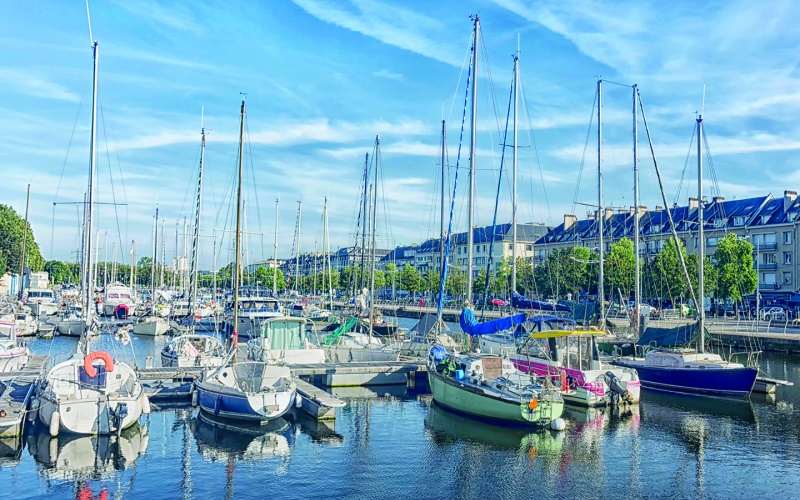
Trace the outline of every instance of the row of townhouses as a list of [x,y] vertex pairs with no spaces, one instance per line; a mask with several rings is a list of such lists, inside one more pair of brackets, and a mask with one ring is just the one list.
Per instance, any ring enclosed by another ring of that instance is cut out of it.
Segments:
[[[759,290],[797,291],[800,287],[798,260],[800,256],[797,229],[800,204],[796,192],[787,190],[780,199],[773,195],[728,201],[721,197],[702,201],[704,209],[703,226],[707,254],[713,255],[718,241],[730,232],[753,242],[755,264],[758,270]],[[640,226],[640,251],[643,258],[650,259],[661,251],[666,241],[672,237],[668,211],[671,216],[677,233],[689,252],[699,253],[698,217],[700,200],[690,197],[687,205],[668,208],[657,206],[652,210],[642,207],[621,210],[605,209],[581,219],[571,214],[565,214],[562,224],[552,228],[539,223],[517,224],[517,256],[527,259],[535,266],[544,262],[549,253],[559,249],[583,246],[595,249],[599,247],[599,231],[602,224],[605,251],[622,238],[634,239],[634,217],[638,217]],[[391,262],[401,270],[407,263],[423,273],[430,269],[437,270],[441,267],[441,239],[430,239],[422,243],[375,250],[375,267],[382,270]],[[502,259],[511,257],[513,251],[512,224],[473,228],[473,275],[485,267],[490,256],[497,267]],[[277,261],[284,274],[306,276],[322,270],[326,253],[301,254],[297,259]],[[360,266],[362,261],[369,267],[371,253],[369,248],[362,252],[360,246],[341,248],[330,254],[330,266],[340,271],[351,265]],[[451,265],[466,271],[468,262],[467,232],[455,234],[451,242],[450,259]],[[258,266],[271,267],[273,260],[249,266],[252,273]]]

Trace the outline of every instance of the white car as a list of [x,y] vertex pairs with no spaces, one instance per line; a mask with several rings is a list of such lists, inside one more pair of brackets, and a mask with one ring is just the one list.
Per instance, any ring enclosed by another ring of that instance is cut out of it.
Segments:
[[768,309],[761,310],[760,315],[760,319],[768,321],[786,321],[786,313],[783,308],[779,307],[772,307]]

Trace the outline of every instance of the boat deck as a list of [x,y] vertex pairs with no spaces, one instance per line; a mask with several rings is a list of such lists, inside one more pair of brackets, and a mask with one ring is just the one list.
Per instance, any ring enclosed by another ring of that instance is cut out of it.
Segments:
[[28,406],[33,395],[35,387],[43,372],[47,362],[47,356],[32,356],[20,371],[0,373],[0,415],[5,415],[0,417],[0,437],[5,438],[9,437],[14,438],[22,435]]

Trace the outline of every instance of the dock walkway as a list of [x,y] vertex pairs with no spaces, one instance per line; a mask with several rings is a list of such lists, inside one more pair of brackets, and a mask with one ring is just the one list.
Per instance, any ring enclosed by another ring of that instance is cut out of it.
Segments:
[[47,356],[32,356],[20,371],[0,373],[0,438],[15,438],[22,435],[28,406],[32,397],[37,383],[42,375],[47,362]]

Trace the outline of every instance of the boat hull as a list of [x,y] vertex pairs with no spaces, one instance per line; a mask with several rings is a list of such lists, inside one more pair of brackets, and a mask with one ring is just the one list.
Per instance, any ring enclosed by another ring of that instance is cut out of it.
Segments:
[[[104,435],[115,434],[136,424],[143,411],[143,406],[142,402],[144,395],[141,391],[138,395],[128,397],[106,396],[78,399],[56,399],[52,395],[44,394],[40,396],[41,405],[39,409],[39,419],[45,426],[49,426],[54,412],[59,411],[59,418],[60,432],[66,432],[85,435]],[[123,417],[119,426],[115,424],[115,419],[112,413],[118,410],[120,404],[125,404],[127,409],[127,415]]]
[[[259,393],[253,394],[245,393],[215,384],[199,381],[196,385],[195,389],[198,395],[198,404],[201,410],[211,415],[237,420],[265,423],[282,417],[295,403],[296,391],[264,394]],[[274,408],[270,412],[270,406]],[[259,410],[263,407],[267,410]]]
[[710,369],[682,368],[650,367],[618,360],[615,364],[636,369],[643,387],[650,389],[685,394],[705,395],[731,397],[745,397],[749,395],[754,385],[758,372],[756,368],[743,367],[739,368]]
[[374,349],[340,346],[326,346],[322,348],[325,352],[325,357],[328,362],[338,363],[339,362],[367,362],[396,361],[399,359],[400,351],[387,349]]
[[153,336],[165,335],[170,330],[170,325],[166,321],[153,318],[153,320],[140,322],[134,325],[133,329],[133,333],[138,335]]
[[449,377],[445,377],[437,373],[435,369],[428,368],[428,380],[433,397],[436,403],[455,411],[488,420],[526,425],[542,425],[562,415],[564,406],[564,401],[539,401],[538,407],[532,412],[526,412],[524,408],[525,403],[490,397],[469,389],[467,385]]

